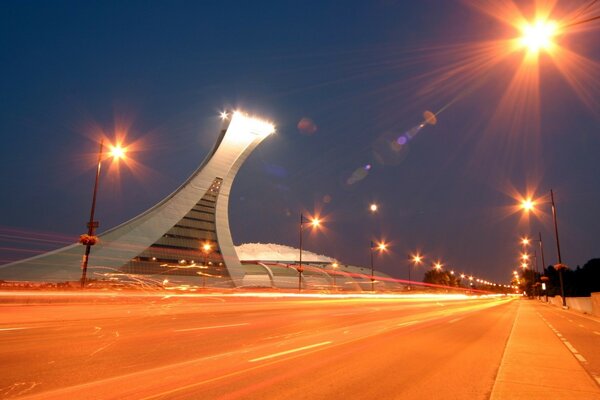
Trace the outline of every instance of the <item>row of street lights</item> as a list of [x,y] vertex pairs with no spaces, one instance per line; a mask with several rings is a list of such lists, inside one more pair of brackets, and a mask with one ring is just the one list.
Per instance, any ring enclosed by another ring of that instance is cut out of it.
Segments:
[[[553,221],[556,244],[557,250],[558,262],[554,267],[559,271],[560,289],[563,307],[566,307],[566,301],[564,289],[563,270],[568,267],[562,262],[557,219],[557,211],[552,188],[550,190],[550,202]],[[528,198],[521,201],[521,209],[526,212],[535,211],[536,204],[548,204],[548,202],[541,202]],[[542,261],[545,274],[545,264],[544,260],[542,239],[540,232],[539,237],[540,248],[542,255]],[[525,241],[521,242],[525,245]],[[529,240],[526,241],[528,244]]]

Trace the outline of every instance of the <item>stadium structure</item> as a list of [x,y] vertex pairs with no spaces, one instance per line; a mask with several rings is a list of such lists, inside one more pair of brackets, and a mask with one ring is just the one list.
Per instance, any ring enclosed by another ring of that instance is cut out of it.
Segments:
[[[134,218],[99,235],[97,244],[93,246],[88,267],[90,283],[105,281],[169,282],[208,287],[236,288],[245,287],[294,288],[298,286],[298,275],[303,289],[371,290],[371,269],[343,265],[330,258],[303,252],[302,274],[298,273],[297,250],[280,246],[275,252],[273,245],[262,245],[261,255],[257,257],[257,245],[235,247],[230,233],[228,213],[230,191],[237,173],[246,159],[261,142],[276,131],[271,123],[249,116],[241,112],[235,112],[226,120],[214,147],[196,171],[175,191],[153,207]],[[83,246],[77,243],[38,256],[0,266],[0,279],[7,281],[74,282],[80,280]],[[397,286],[389,276],[377,272],[375,282],[378,291]],[[238,250],[245,254],[240,260]]]

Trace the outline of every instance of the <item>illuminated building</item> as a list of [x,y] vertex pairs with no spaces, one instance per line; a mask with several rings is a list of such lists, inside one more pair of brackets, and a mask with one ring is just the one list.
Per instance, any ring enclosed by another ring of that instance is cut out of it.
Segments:
[[[250,153],[267,137],[275,131],[270,123],[236,112],[232,115],[222,114],[224,126],[213,149],[195,172],[177,190],[153,207],[134,218],[99,235],[90,255],[88,284],[94,286],[96,281],[141,282],[145,284],[170,285],[185,284],[210,287],[267,287],[290,288],[295,286],[297,272],[295,268],[297,250],[293,249],[293,255],[278,259],[267,258],[240,261],[231,237],[228,215],[229,195],[236,174]],[[74,244],[38,256],[0,266],[0,279],[8,281],[73,282],[80,280],[83,248],[80,244]],[[364,290],[371,280],[366,269],[346,265],[334,272],[329,261],[306,260],[306,271],[302,279],[307,288],[318,289],[332,287],[332,273],[338,278],[335,286],[341,290]],[[377,281],[376,287],[387,288],[389,283]],[[379,277],[388,277],[378,272]]]

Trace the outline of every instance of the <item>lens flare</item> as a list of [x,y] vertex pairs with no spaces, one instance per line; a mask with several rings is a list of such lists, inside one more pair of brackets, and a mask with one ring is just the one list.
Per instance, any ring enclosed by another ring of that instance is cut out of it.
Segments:
[[557,25],[555,21],[538,20],[533,23],[525,23],[522,27],[522,36],[520,40],[521,45],[525,47],[530,53],[538,53],[540,50],[551,51],[554,45],[553,39],[557,32]]

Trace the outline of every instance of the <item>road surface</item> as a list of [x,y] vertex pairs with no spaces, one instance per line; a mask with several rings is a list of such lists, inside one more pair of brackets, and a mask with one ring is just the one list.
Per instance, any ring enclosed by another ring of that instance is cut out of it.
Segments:
[[[334,398],[361,399],[489,399],[519,302],[506,298],[472,299],[445,297],[430,299],[305,298],[201,296],[192,298],[156,297],[149,301],[86,302],[69,304],[3,305],[0,320],[0,353],[2,357],[0,380],[0,398],[74,399],[191,399],[304,399]],[[544,309],[540,312],[550,319],[552,311]],[[573,340],[584,352],[585,346]]]

